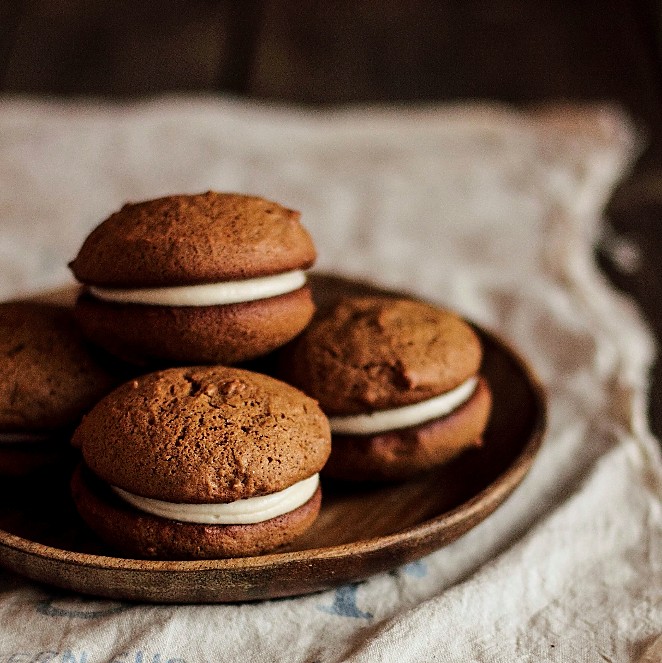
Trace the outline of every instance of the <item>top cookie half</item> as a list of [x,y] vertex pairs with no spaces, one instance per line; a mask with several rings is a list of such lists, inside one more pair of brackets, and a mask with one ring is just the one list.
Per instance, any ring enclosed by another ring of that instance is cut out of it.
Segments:
[[149,201],[126,205],[103,222],[88,236],[75,259],[69,265],[77,279],[84,284],[121,288],[152,287],[197,284],[260,277],[298,269],[307,269],[315,262],[316,252],[310,235],[300,224],[300,213],[259,197],[210,191],[202,194],[170,196]]
[[453,312],[413,299],[382,297],[345,297],[327,310],[320,313],[300,336],[281,354],[281,377],[317,400],[327,415],[344,415],[364,413],[418,403],[450,391],[478,373],[482,359],[481,341],[469,324]]

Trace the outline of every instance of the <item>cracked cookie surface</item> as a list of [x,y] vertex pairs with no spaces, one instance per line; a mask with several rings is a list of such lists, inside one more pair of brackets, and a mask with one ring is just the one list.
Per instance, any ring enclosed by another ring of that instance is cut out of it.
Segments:
[[354,297],[341,299],[336,305],[318,316],[284,353],[281,363],[283,377],[319,401],[321,407],[328,415],[355,414],[416,403],[453,389],[478,372],[482,357],[481,343],[473,330],[458,314],[413,299],[378,297]]
[[244,370],[216,366],[169,369],[149,374],[125,383],[96,405],[75,432],[72,443],[81,449],[87,466],[104,481],[138,495],[171,502],[196,503],[227,502],[279,491],[318,472],[330,453],[330,434],[327,420],[315,401],[293,387],[270,377]]
[[103,222],[86,239],[70,267],[78,280],[87,284],[129,288],[182,285],[250,278],[310,267],[317,256],[311,237],[299,223],[300,213],[259,197],[209,191],[201,194],[177,195],[126,205]]
[[118,383],[119,379],[102,365],[77,329],[70,311],[62,307],[31,302],[11,302],[0,304],[0,369],[3,377],[0,383],[0,431],[51,431],[75,426],[84,412]]

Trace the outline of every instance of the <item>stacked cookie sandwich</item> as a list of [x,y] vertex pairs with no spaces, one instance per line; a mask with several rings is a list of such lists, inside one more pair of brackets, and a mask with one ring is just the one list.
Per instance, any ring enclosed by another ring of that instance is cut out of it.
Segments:
[[184,559],[252,555],[284,545],[311,525],[319,512],[321,496],[318,474],[330,453],[328,421],[315,402],[297,389],[265,375],[227,367],[266,354],[288,342],[305,328],[315,311],[305,272],[317,256],[311,239],[299,221],[299,213],[259,197],[211,192],[197,195],[177,195],[125,206],[91,232],[70,267],[84,287],[74,309],[85,336],[108,352],[148,369],[174,367],[149,373],[126,383],[92,408],[72,439],[84,458],[72,481],[74,501],[85,522],[111,545],[127,554],[147,557]]
[[266,354],[296,336],[310,321],[314,307],[304,271],[312,265],[317,255],[312,240],[299,221],[299,213],[258,197],[209,192],[198,195],[177,195],[125,206],[98,226],[84,242],[77,257],[69,264],[74,274],[85,287],[76,305],[76,315],[85,336],[112,353],[140,365],[210,363],[233,364]]

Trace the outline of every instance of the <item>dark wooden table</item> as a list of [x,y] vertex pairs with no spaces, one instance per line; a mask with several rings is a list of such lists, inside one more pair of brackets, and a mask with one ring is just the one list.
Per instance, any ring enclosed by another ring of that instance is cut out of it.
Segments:
[[[633,260],[614,262],[605,246],[595,249],[600,264],[615,285],[637,298],[659,341],[662,337],[662,143],[662,8],[652,0],[614,0],[565,2],[561,0],[455,0],[340,0],[335,2],[292,0],[144,0],[0,0],[0,92],[130,97],[166,91],[218,90],[257,98],[324,104],[364,101],[408,101],[489,98],[520,105],[549,100],[606,100],[618,102],[629,112],[647,136],[648,146],[632,176],[620,188],[610,204],[609,219],[616,232],[631,243]],[[652,376],[651,421],[654,432],[662,438],[662,364],[658,363]]]

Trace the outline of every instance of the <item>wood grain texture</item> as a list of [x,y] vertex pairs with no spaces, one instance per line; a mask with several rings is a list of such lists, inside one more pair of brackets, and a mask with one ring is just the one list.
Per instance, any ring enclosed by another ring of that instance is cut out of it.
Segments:
[[[4,484],[0,491],[0,565],[27,577],[70,590],[118,599],[179,603],[246,601],[304,594],[355,581],[417,559],[451,542],[488,517],[517,487],[533,463],[543,437],[546,423],[545,396],[530,368],[507,345],[489,333],[479,330],[485,346],[484,372],[494,393],[494,409],[482,449],[472,450],[437,471],[405,483],[361,486],[324,481],[322,513],[312,528],[284,551],[257,557],[189,562],[146,561],[122,558],[99,541],[84,527],[69,498],[67,475]],[[370,286],[328,277],[317,277],[313,284],[322,298],[334,297],[338,292],[371,291]]]

